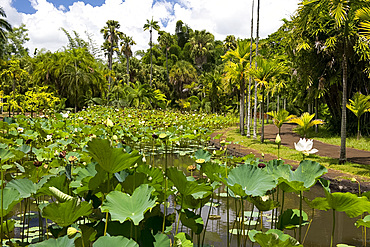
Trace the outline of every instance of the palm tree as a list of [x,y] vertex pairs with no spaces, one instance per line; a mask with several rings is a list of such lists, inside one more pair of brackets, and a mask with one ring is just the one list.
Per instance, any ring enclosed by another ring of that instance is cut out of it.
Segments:
[[311,114],[311,116],[308,112],[304,112],[300,117],[297,117],[290,119],[289,123],[295,123],[299,125],[298,131],[306,138],[309,130],[312,127],[319,124],[324,124],[324,121],[319,119],[311,120],[314,118],[315,114]]
[[[5,17],[3,18],[0,18],[0,44],[2,43],[6,43],[7,38],[6,36],[6,32],[12,32],[12,28],[10,24],[5,18],[6,18],[6,14],[2,7],[0,7],[0,17]],[[2,53],[2,51],[0,51],[0,56]]]
[[361,0],[349,0],[341,1],[331,0],[311,1],[303,0],[299,9],[298,14],[302,16],[299,23],[305,28],[302,29],[306,31],[306,27],[309,21],[315,21],[316,18],[323,18],[325,19],[330,18],[334,23],[330,31],[329,36],[325,43],[328,49],[332,49],[339,50],[342,56],[342,61],[341,65],[342,71],[342,105],[341,128],[341,144],[339,162],[343,164],[346,160],[346,127],[347,117],[346,112],[347,96],[348,74],[348,57],[351,39],[358,36],[358,28],[355,24],[356,12],[358,13],[370,7],[370,2]]
[[182,98],[182,96],[183,88],[184,84],[190,84],[193,82],[197,81],[197,74],[196,70],[191,63],[190,63],[186,61],[180,60],[173,66],[169,74],[170,81],[174,86],[174,94],[176,98]]
[[160,46],[164,48],[166,52],[166,62],[167,78],[168,84],[169,82],[169,77],[168,60],[168,53],[171,46],[174,42],[173,38],[172,37],[169,33],[162,31],[161,30],[160,34],[159,38],[158,38]]
[[200,31],[196,30],[195,31],[193,35],[190,40],[191,48],[191,54],[198,69],[202,70],[204,64],[207,63],[207,57],[211,52],[214,46],[214,36],[210,33],[205,30]]
[[[257,81],[255,81],[254,90],[255,90],[254,110],[254,119],[253,138],[256,139],[257,139],[257,98],[258,100],[257,93]],[[258,57],[259,41],[259,27],[260,9],[260,0],[258,0],[257,3],[257,18],[256,43],[256,47],[255,56],[256,58]],[[256,60],[255,64],[256,70],[258,65],[257,63],[257,60]]]
[[152,74],[153,76],[152,67],[152,45],[153,47],[152,40],[152,31],[153,29],[157,31],[159,31],[160,28],[158,24],[158,21],[154,21],[152,17],[151,21],[150,22],[147,18],[147,23],[143,26],[144,30],[144,31],[149,30],[150,34],[150,44],[149,42],[151,54],[150,61],[151,66],[150,69],[150,86],[152,86]]
[[[103,46],[104,47],[102,48],[107,50],[108,60],[108,66],[109,70],[112,70],[113,56],[114,49],[118,46],[119,37],[122,36],[122,32],[118,31],[120,27],[119,21],[109,20],[106,22],[106,26],[102,29],[99,31],[103,34],[105,41]],[[109,75],[108,80],[108,88],[110,91],[112,79]]]
[[130,81],[129,63],[130,56],[131,58],[132,56],[132,52],[131,47],[136,44],[132,37],[125,35],[127,34],[122,34],[121,40],[121,53],[123,53],[124,54],[126,58],[127,72],[128,78],[127,85],[129,85]]
[[228,74],[228,77],[236,79],[240,84],[240,129],[241,135],[245,135],[244,128],[245,111],[244,109],[245,103],[244,105],[245,99],[245,76],[248,69],[247,67],[249,60],[250,53],[249,52],[249,43],[244,40],[237,40],[237,49],[229,51],[222,57],[224,61],[228,61],[225,68]]
[[354,113],[358,119],[358,123],[357,127],[358,127],[357,135],[357,139],[359,140],[361,135],[360,130],[360,119],[363,114],[367,112],[370,112],[370,95],[365,96],[359,92],[358,92],[354,94],[353,99],[349,99],[350,103],[345,106]]
[[[264,98],[265,90],[269,83],[271,82],[277,77],[281,75],[286,73],[287,68],[283,63],[276,61],[278,60],[272,59],[266,60],[259,56],[256,60],[257,64],[258,64],[257,69],[252,70],[250,73],[254,78],[256,82],[260,87],[262,91],[261,113],[262,117],[263,119],[264,117]],[[262,121],[261,134],[261,141],[263,144],[264,140],[264,121]],[[257,88],[254,89],[257,90]]]
[[278,129],[278,133],[280,136],[281,132],[281,128],[284,123],[289,121],[291,119],[297,117],[294,115],[290,115],[289,112],[284,109],[277,111],[267,112],[267,114],[273,118],[273,122]]
[[[251,113],[251,90],[252,78],[250,75],[249,79],[248,90],[248,94],[247,121],[247,137],[250,137],[250,131]],[[253,26],[254,20],[254,0],[252,0],[252,5],[251,24],[251,31],[250,50],[250,64],[249,68],[252,69],[253,53],[253,30],[254,24]]]
[[236,49],[237,44],[236,43],[235,36],[233,35],[229,35],[225,38],[223,46],[226,52],[230,50],[232,50]]

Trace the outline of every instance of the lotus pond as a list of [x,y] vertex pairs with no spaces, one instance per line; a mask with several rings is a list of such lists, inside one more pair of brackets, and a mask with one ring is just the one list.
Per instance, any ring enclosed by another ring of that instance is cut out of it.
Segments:
[[228,156],[227,147],[231,140],[222,140],[222,148],[217,150],[209,146],[210,134],[213,130],[230,126],[236,121],[233,117],[157,110],[116,109],[93,107],[76,114],[62,113],[53,113],[35,118],[20,116],[5,119],[0,123],[1,203],[1,239],[4,246],[156,246],[328,246],[334,246],[341,243],[356,246],[366,245],[366,227],[370,226],[367,214],[370,210],[369,193],[358,194],[330,192],[329,182],[320,177],[328,170],[316,162],[304,159],[294,172],[289,165],[280,160],[263,162],[250,156],[239,158]]

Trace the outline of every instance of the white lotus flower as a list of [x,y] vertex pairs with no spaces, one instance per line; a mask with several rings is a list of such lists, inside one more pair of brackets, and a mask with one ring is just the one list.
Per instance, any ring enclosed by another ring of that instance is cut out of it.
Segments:
[[46,136],[46,141],[51,140],[52,140],[52,135],[51,134]]
[[304,154],[308,156],[310,154],[312,154],[318,152],[318,150],[314,148],[313,147],[313,140],[311,139],[307,139],[307,140],[304,138],[300,138],[299,142],[296,144],[295,142],[294,145],[296,150],[303,153]]
[[68,118],[68,115],[70,114],[66,113],[61,113],[62,117],[64,118]]
[[19,127],[17,129],[18,132],[23,133],[24,129],[25,128]]

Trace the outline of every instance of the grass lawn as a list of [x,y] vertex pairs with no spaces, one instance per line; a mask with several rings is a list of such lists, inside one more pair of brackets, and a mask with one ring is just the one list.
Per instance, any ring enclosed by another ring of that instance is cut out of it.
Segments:
[[[370,170],[368,165],[363,165],[351,163],[348,162],[344,164],[338,164],[338,159],[335,159],[327,157],[323,157],[316,155],[310,155],[307,159],[315,161],[323,165],[328,168],[343,171],[341,172],[349,173],[347,177],[342,178],[350,178],[351,174],[355,175],[362,176],[365,181],[370,181]],[[278,147],[276,143],[266,140],[262,145],[259,135],[256,141],[252,138],[248,138],[245,136],[240,136],[238,127],[234,127],[229,129],[225,134],[228,138],[233,138],[233,142],[241,145],[247,148],[258,150],[261,153],[267,153],[272,154],[278,156]],[[284,160],[294,160],[300,162],[302,159],[302,154],[295,150],[281,145],[280,150],[280,158]],[[326,138],[324,139],[328,140],[331,138]],[[313,138],[317,140],[317,138]]]

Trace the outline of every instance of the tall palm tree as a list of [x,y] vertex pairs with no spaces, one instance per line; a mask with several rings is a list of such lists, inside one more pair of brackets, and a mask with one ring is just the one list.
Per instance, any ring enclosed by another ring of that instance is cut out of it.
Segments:
[[[248,94],[247,119],[247,137],[250,137],[250,130],[251,112],[251,90],[252,78],[250,75],[249,79],[248,90]],[[251,32],[250,51],[250,64],[249,68],[251,69],[252,68],[253,54],[253,50],[252,52],[253,46],[253,40],[254,14],[254,0],[252,0],[252,5],[251,24]]]
[[226,52],[230,50],[232,50],[236,49],[236,40],[234,35],[229,35],[225,38],[223,46]]
[[[283,63],[279,63],[277,60],[273,59],[266,60],[259,56],[256,60],[258,65],[256,69],[252,70],[250,73],[254,78],[254,79],[257,83],[258,86],[260,86],[262,94],[261,111],[262,119],[264,116],[264,98],[265,90],[269,83],[277,77],[281,75],[286,73],[287,69],[287,68]],[[261,141],[263,144],[264,140],[264,121],[262,121],[261,134]]]
[[342,56],[342,61],[341,65],[342,71],[342,106],[341,129],[341,144],[339,162],[343,164],[346,160],[346,130],[347,114],[346,110],[347,98],[348,72],[348,56],[350,48],[350,42],[354,37],[358,36],[359,27],[355,25],[356,12],[362,11],[370,7],[370,2],[361,0],[330,0],[312,1],[304,0],[300,5],[298,12],[298,14],[302,16],[300,23],[302,26],[306,27],[309,21],[313,21],[317,18],[330,18],[334,23],[330,31],[329,36],[325,44],[330,49],[338,50]]
[[[254,90],[255,90],[254,110],[254,119],[253,138],[256,139],[257,139],[257,98],[258,100],[257,93],[257,81],[255,81]],[[257,21],[256,40],[256,48],[255,55],[256,59],[258,57],[259,41],[259,27],[260,9],[260,0],[258,0],[257,3]],[[258,65],[257,63],[257,59],[255,64],[256,68],[256,70]]]
[[168,59],[168,53],[171,46],[174,42],[173,38],[172,37],[169,33],[162,31],[161,30],[160,34],[159,38],[158,38],[160,46],[164,48],[166,52],[166,62],[167,78],[168,84],[169,82],[169,76]]
[[197,81],[197,74],[196,70],[191,63],[188,62],[183,60],[180,60],[173,66],[169,74],[170,81],[174,86],[174,93],[177,98],[181,98],[182,96],[183,88],[184,84],[190,84],[193,82]]
[[125,35],[127,34],[122,34],[121,40],[121,53],[123,53],[124,54],[126,58],[127,72],[128,78],[127,85],[129,85],[130,81],[129,63],[130,56],[131,58],[132,56],[132,52],[131,47],[136,44],[132,37]]
[[213,34],[210,33],[205,30],[200,31],[196,30],[195,31],[193,35],[190,40],[191,48],[191,54],[198,69],[202,70],[205,63],[207,63],[207,56],[211,53],[214,46],[214,38]]
[[[113,56],[114,48],[118,47],[118,45],[119,37],[122,36],[122,32],[121,32],[117,30],[121,27],[118,21],[110,20],[108,20],[105,27],[100,30],[100,31],[103,35],[105,40],[103,47],[103,49],[107,49],[108,61],[108,66],[109,70],[112,70]],[[112,79],[110,75],[108,78],[108,88],[110,91]]]
[[149,21],[147,18],[147,22],[143,27],[144,31],[149,30],[150,34],[150,50],[151,54],[150,61],[151,66],[150,69],[150,86],[152,86],[152,77],[153,73],[152,68],[152,45],[153,47],[152,40],[152,31],[153,29],[157,31],[159,31],[160,28],[158,24],[158,21],[154,21],[153,18]]
[[248,64],[250,55],[249,50],[250,45],[247,41],[243,40],[237,40],[237,48],[234,50],[230,50],[222,57],[224,61],[227,61],[226,72],[227,70],[228,77],[236,79],[240,84],[240,130],[241,135],[245,135],[244,127],[245,111],[244,107],[245,105],[245,77],[248,70]]
[[[12,28],[9,22],[5,19],[6,18],[6,14],[2,7],[0,7],[0,37],[0,44],[5,43],[7,39],[6,34],[6,32],[11,32],[12,30]],[[2,53],[2,51],[0,51],[0,56]],[[1,17],[5,17],[3,18],[1,18]]]

